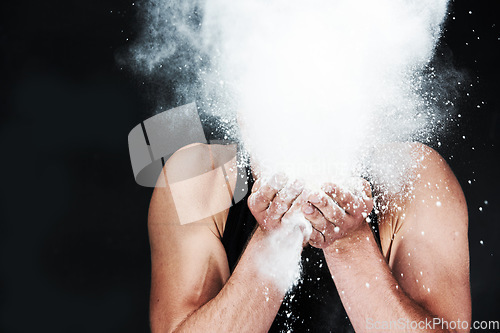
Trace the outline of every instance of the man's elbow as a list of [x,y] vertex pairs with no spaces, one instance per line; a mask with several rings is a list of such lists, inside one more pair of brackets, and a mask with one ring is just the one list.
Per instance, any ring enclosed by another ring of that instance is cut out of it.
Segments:
[[152,333],[169,333],[178,332],[181,325],[185,319],[178,319],[171,316],[162,316],[151,312],[150,317],[150,329]]

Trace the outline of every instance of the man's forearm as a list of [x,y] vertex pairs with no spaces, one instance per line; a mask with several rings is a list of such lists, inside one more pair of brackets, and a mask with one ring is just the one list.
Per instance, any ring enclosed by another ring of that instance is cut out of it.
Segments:
[[270,280],[265,279],[258,271],[255,260],[261,253],[260,249],[266,237],[261,230],[257,229],[249,243],[233,273],[218,295],[190,315],[178,325],[174,332],[204,332],[208,331],[219,332],[267,332],[272,324],[283,299],[285,292],[279,288]]
[[[374,332],[378,328],[372,323],[393,323],[398,321],[411,322],[432,321],[432,314],[420,306],[407,295],[398,284],[378,247],[372,233],[368,226],[363,226],[356,234],[348,238],[341,239],[328,248],[324,250],[326,260],[339,294],[353,326],[357,332]],[[394,325],[382,328],[383,332],[401,331],[401,327]],[[417,331],[426,331],[424,327]]]

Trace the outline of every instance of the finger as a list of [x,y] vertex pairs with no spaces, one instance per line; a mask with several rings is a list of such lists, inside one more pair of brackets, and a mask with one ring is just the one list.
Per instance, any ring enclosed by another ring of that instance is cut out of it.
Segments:
[[262,184],[262,179],[260,178],[258,178],[254,183],[251,190],[251,193],[255,193],[259,188],[260,190],[260,188]]
[[277,194],[268,207],[267,212],[268,219],[273,220],[279,221],[282,217],[290,208],[299,195],[301,194],[304,187],[304,183],[298,180],[288,184],[281,190]]
[[324,243],[326,242],[326,238],[323,232],[313,227],[312,226],[313,230],[309,239],[309,244],[313,246],[314,247],[321,248]]
[[248,200],[248,206],[251,212],[255,214],[255,213],[259,213],[264,211],[268,208],[270,203],[274,198],[278,190],[266,184],[260,187],[257,191],[251,194]]
[[287,178],[285,174],[274,174],[265,179],[265,184],[266,183],[272,187],[279,191],[280,190],[286,185],[288,179]]
[[248,200],[248,205],[252,213],[259,213],[265,211],[269,206],[271,202],[274,198],[280,189],[285,185],[286,181],[283,182],[284,178],[281,176],[273,176],[266,179],[260,180],[259,187],[256,191],[251,194]]
[[335,224],[338,224],[337,221],[342,221],[346,214],[344,210],[338,206],[336,202],[329,196],[323,192],[314,192],[308,196],[307,201],[311,203],[315,208],[319,210],[321,214],[325,217],[325,219]]
[[371,189],[370,185],[366,180],[362,179],[361,190],[355,194],[348,190],[331,184],[327,185],[326,188],[327,192],[331,197],[349,216],[366,218],[369,214],[373,208],[373,201]]
[[304,215],[304,216],[311,224],[313,228],[324,233],[326,229],[328,224],[330,224],[336,227],[335,223],[326,219],[325,218],[319,210],[314,207],[311,203],[308,202],[302,206],[302,211]]
[[361,178],[361,186],[363,195],[369,198],[373,198],[371,184],[365,179]]
[[372,210],[374,205],[372,190],[371,184],[366,180],[362,178],[362,198],[361,198],[365,205],[365,210],[366,211],[362,212],[363,217],[367,217]]
[[359,197],[354,195],[349,191],[331,183],[327,183],[323,185],[324,192],[331,197],[337,204],[341,208],[349,215],[354,215],[361,212],[365,210],[364,201]]

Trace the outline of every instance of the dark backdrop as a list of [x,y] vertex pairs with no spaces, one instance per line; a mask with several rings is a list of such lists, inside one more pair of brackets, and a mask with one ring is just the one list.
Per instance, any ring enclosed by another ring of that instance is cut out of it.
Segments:
[[[116,63],[116,56],[137,36],[136,7],[132,1],[102,0],[74,1],[70,0],[18,1],[0,5],[0,149],[1,153],[0,220],[0,332],[148,332],[148,303],[150,262],[146,223],[148,204],[152,190],[135,184],[128,155],[127,136],[131,129],[154,112],[155,92],[163,90],[161,83],[136,77]],[[500,227],[497,212],[500,202],[498,171],[500,134],[499,97],[500,21],[491,1],[473,1],[457,0],[452,5],[452,11],[440,49],[453,64],[467,75],[459,105],[460,125],[451,128],[441,147],[434,147],[447,159],[462,185],[468,202],[470,218],[470,241],[473,320],[500,320]]]

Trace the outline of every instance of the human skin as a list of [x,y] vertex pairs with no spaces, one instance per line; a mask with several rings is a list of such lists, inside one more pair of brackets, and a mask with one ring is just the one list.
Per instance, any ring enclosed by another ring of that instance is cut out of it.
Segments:
[[[179,220],[178,209],[197,209],[189,202],[184,208],[175,202],[174,184],[169,184],[169,174],[185,173],[186,165],[201,166],[197,173],[215,175],[202,181],[215,185],[211,187],[197,187],[195,192],[181,184],[181,190],[218,201],[223,200],[219,192],[227,190],[217,184],[216,174],[208,172],[217,164],[212,161],[218,159],[215,146],[197,145],[190,148],[188,154],[174,154],[166,164],[153,194],[151,201],[148,223],[151,248],[152,266],[152,281],[150,303],[151,328],[153,332],[266,332],[271,325],[284,297],[285,291],[277,287],[272,279],[267,279],[258,272],[255,260],[259,255],[269,233],[264,220],[270,225],[277,225],[301,191],[300,187],[288,189],[289,199],[283,202],[274,197],[279,191],[265,184],[258,193],[254,192],[254,207],[260,207],[261,214],[257,217],[264,227],[256,229],[233,273],[229,277],[229,269],[225,252],[221,242],[227,210],[192,223],[182,224]],[[232,189],[237,175],[229,171],[236,166],[234,159],[227,163],[228,177],[232,178]],[[276,208],[278,201],[283,208],[283,213],[278,216],[275,212],[265,213],[270,205]],[[189,187],[191,182],[185,182]]]
[[[281,217],[291,209],[301,209],[315,229],[311,235],[310,244],[323,249],[327,263],[349,317],[357,332],[367,331],[367,321],[392,321],[400,319],[419,321],[436,317],[448,320],[470,321],[470,303],[466,204],[461,190],[451,171],[439,155],[423,145],[413,145],[412,149],[425,153],[425,161],[421,163],[420,178],[414,185],[411,200],[396,196],[389,199],[393,205],[379,216],[382,254],[365,220],[365,213],[371,211],[371,198],[348,195],[342,199],[342,188],[310,194],[291,193],[292,201],[282,202],[289,189],[278,189],[261,182],[256,182],[248,204],[259,225],[249,242],[232,275],[230,275],[224,248],[220,241],[227,216],[227,210],[189,225],[182,225],[176,222],[178,206],[174,202],[167,175],[183,167],[184,159],[174,155],[165,166],[164,179],[160,179],[166,186],[156,188],[151,201],[149,224],[152,259],[151,322],[152,332],[195,331],[218,331],[265,332],[270,328],[285,293],[270,280],[259,274],[254,259],[271,231],[280,227]],[[198,162],[214,158],[213,147],[201,145],[193,153]],[[213,189],[207,188],[199,194],[217,199]],[[441,206],[435,205],[438,196]],[[441,184],[437,188],[427,184]]]
[[[382,239],[383,249],[386,255],[390,246],[392,250],[387,259],[379,250],[368,224],[364,222],[364,217],[372,208],[371,198],[355,197],[339,189],[327,192],[313,194],[308,197],[308,203],[301,207],[314,229],[310,244],[323,249],[328,266],[345,308],[356,332],[374,332],[374,327],[366,324],[378,322],[382,332],[402,331],[398,326],[382,328],[383,324],[400,319],[411,322],[432,322],[434,318],[457,322],[467,322],[469,327],[471,314],[467,230],[468,221],[466,204],[459,184],[444,160],[435,152],[423,145],[414,145],[412,149],[425,158],[417,170],[420,175],[410,193],[395,200],[401,209],[396,208],[382,214],[380,224],[381,234],[392,234],[391,239]],[[452,331],[438,325],[433,332]],[[430,326],[420,325],[418,331],[426,331]],[[340,232],[334,232],[334,224],[339,226]],[[394,228],[397,232],[388,232],[387,228]],[[468,328],[455,331],[466,332]]]

